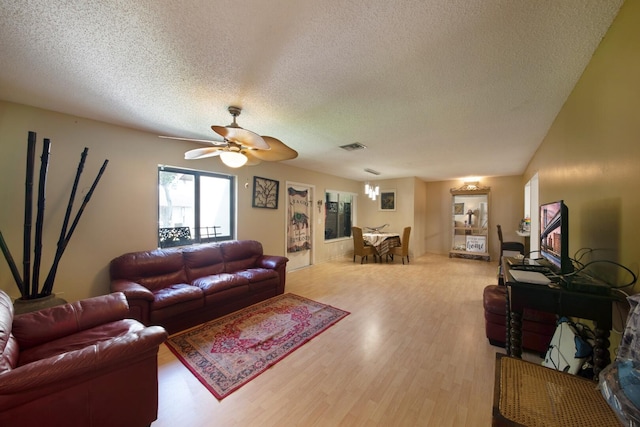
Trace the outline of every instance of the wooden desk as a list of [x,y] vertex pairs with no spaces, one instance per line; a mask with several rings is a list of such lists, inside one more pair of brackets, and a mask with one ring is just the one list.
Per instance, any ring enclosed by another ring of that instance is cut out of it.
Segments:
[[525,307],[541,311],[549,312],[564,316],[593,320],[595,324],[594,332],[596,337],[593,353],[594,373],[596,377],[603,368],[610,363],[609,342],[610,331],[612,327],[612,303],[616,298],[611,295],[601,295],[581,292],[569,291],[560,287],[554,287],[516,282],[511,275],[508,262],[503,262],[505,283],[508,287],[507,298],[508,315],[507,320],[507,339],[509,343],[507,347],[507,354],[520,358],[522,354],[522,314]]

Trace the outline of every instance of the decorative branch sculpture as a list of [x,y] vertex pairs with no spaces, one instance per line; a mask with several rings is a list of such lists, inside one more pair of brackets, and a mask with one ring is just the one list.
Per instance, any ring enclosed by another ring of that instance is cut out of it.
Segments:
[[36,132],[29,132],[28,140],[25,191],[25,203],[23,257],[23,277],[22,279],[9,249],[0,230],[0,246],[21,294],[21,299],[33,299],[51,295],[59,262],[78,223],[83,212],[108,164],[108,160],[104,161],[100,170],[76,215],[70,229],[66,231],[68,226],[78,185],[88,152],[88,148],[84,149],[79,163],[61,231],[53,263],[41,290],[39,292],[39,278],[42,250],[42,238],[45,204],[45,191],[50,149],[50,139],[44,139],[40,173],[37,209],[36,230],[34,245],[34,264],[31,268],[32,206],[33,202],[33,178],[36,140]]

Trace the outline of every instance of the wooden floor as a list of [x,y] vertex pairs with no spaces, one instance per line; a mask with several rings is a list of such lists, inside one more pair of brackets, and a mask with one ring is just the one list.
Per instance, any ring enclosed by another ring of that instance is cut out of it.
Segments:
[[325,263],[288,273],[286,291],[346,310],[351,314],[222,401],[218,401],[170,352],[165,345],[161,346],[159,357],[159,415],[152,427],[250,426],[491,426],[491,416],[495,353],[505,351],[489,344],[485,335],[481,290],[487,285],[496,283],[497,263],[426,254],[405,266],[398,260],[393,264],[353,263],[351,258]]

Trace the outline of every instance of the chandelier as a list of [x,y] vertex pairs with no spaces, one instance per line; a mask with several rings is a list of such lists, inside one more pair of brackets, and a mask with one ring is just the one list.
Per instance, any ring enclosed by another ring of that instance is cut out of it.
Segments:
[[365,192],[371,200],[376,200],[376,199],[379,194],[379,186],[376,185],[375,187],[369,184],[371,183],[367,182],[365,184]]

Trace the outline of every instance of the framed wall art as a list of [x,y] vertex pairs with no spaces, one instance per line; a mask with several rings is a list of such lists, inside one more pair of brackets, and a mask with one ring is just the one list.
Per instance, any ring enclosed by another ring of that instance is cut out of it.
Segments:
[[464,213],[464,203],[454,203],[454,215],[463,215]]
[[266,178],[254,176],[253,187],[252,207],[259,208],[276,209],[278,208],[279,190],[279,181],[273,180]]
[[395,211],[397,202],[396,197],[396,190],[381,190],[379,198],[379,211]]

